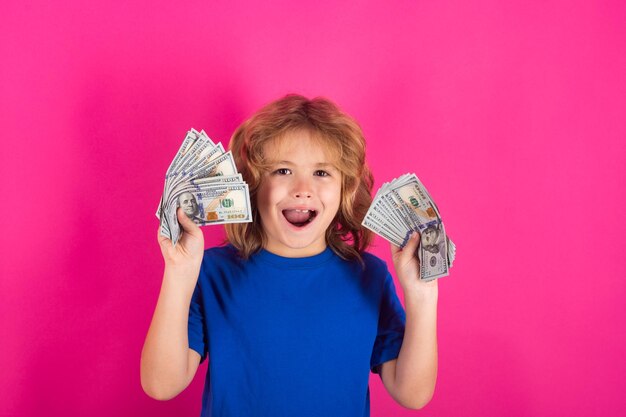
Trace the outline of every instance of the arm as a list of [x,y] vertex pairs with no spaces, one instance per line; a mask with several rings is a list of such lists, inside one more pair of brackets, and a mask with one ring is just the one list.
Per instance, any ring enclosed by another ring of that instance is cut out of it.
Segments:
[[433,396],[437,375],[437,338],[436,331],[438,288],[437,280],[429,282],[422,282],[419,278],[419,264],[413,255],[419,243],[419,236],[410,241],[403,250],[392,247],[395,268],[405,296],[406,320],[406,327],[402,345],[398,358],[387,362],[382,365],[381,376],[384,385],[392,397],[400,404],[408,408],[417,409],[421,408],[427,404]]
[[200,355],[189,348],[187,331],[189,307],[199,273],[204,243],[200,228],[179,211],[178,218],[184,229],[184,233],[176,248],[172,247],[171,240],[159,235],[159,241],[165,262],[165,270],[158,300],[142,351],[140,371],[142,388],[150,397],[161,400],[166,400],[174,397],[187,387],[192,380],[200,362]]

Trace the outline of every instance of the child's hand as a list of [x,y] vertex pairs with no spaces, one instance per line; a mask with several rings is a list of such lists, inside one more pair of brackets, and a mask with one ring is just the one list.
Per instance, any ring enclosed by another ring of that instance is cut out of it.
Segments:
[[420,280],[420,267],[418,258],[416,253],[420,243],[420,234],[415,231],[403,249],[392,244],[391,249],[394,266],[399,281],[405,293],[410,292],[414,295],[418,293],[424,295],[432,294],[436,295],[437,285],[437,280],[427,282]]
[[177,208],[177,214],[178,220],[182,227],[182,234],[175,248],[170,239],[159,234],[158,240],[164,260],[165,260],[166,268],[171,267],[178,269],[193,270],[199,270],[203,255],[204,247],[204,239],[203,234],[198,225],[186,216],[181,208]]

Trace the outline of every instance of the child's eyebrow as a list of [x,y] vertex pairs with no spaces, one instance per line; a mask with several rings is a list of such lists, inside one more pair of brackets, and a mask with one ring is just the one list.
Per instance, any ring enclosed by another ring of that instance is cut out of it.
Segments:
[[[307,168],[301,166],[294,162],[286,160],[281,160],[279,161],[275,161],[269,162],[267,166],[269,170],[275,170],[283,167],[291,169],[290,170],[302,168]],[[340,173],[341,171],[339,167],[335,164],[328,162],[317,162],[312,165],[310,169],[315,170],[322,170],[332,174]]]
[[[319,162],[314,164],[315,167],[324,168],[334,168],[335,166],[336,165],[326,162]],[[291,161],[285,160],[280,160],[282,161],[277,161],[272,163],[272,165],[290,165],[294,166],[298,164]]]
[[325,162],[322,162],[315,164],[315,166],[320,167],[334,167],[334,164],[329,163]]

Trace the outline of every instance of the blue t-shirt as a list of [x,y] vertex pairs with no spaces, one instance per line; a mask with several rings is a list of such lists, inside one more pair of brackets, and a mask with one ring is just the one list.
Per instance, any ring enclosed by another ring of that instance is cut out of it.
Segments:
[[245,261],[240,258],[235,248],[229,245],[206,250],[197,284],[191,301],[188,326],[189,346],[202,356],[202,362],[208,356],[210,360],[203,395],[201,417],[308,416],[364,417],[370,415],[369,372],[380,373],[380,364],[398,357],[404,334],[406,316],[395,290],[395,286],[384,261],[369,253],[363,254],[365,268],[357,261],[349,262],[340,258],[328,247],[320,254],[304,258],[286,258],[262,250]]

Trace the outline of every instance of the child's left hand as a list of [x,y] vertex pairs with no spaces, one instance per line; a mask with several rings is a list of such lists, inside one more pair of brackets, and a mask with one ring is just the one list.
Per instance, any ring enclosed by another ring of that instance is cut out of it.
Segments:
[[391,244],[391,249],[394,266],[399,281],[406,296],[407,292],[415,295],[430,296],[436,296],[437,292],[437,279],[427,282],[420,280],[420,267],[418,258],[416,252],[420,243],[420,234],[415,231],[403,249]]

